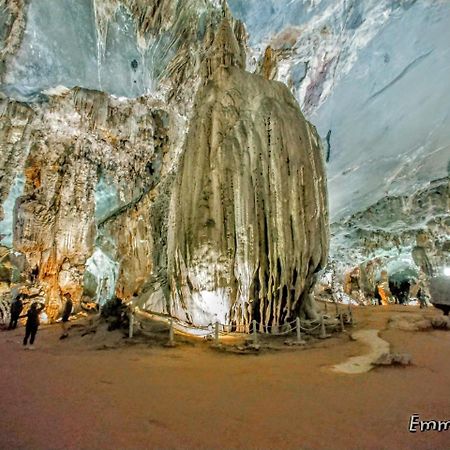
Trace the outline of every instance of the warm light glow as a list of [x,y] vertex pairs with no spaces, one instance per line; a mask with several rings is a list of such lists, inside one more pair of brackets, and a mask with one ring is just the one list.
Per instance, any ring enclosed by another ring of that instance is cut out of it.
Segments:
[[450,267],[444,267],[444,275],[446,276],[450,276]]

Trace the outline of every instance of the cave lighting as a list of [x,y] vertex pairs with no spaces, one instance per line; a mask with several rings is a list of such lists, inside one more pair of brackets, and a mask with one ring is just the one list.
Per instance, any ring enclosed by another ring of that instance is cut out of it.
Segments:
[[445,276],[449,276],[450,278],[450,267],[444,267],[444,271],[443,271]]

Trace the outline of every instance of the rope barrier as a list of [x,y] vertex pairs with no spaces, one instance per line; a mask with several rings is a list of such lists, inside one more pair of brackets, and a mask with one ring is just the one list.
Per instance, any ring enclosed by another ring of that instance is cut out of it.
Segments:
[[[178,331],[193,334],[199,337],[209,337],[214,339],[215,344],[219,345],[219,337],[238,333],[236,332],[223,331],[231,326],[223,324],[218,322],[204,326],[197,326],[185,322],[177,318],[166,315],[150,312],[142,311],[137,307],[131,312],[132,322],[133,324],[135,314],[148,315],[154,319],[156,318],[169,324],[169,344],[174,345],[174,333],[175,323],[178,327]],[[262,328],[264,330],[261,334],[268,334],[272,336],[284,336],[297,331],[297,340],[301,342],[301,331],[311,334],[320,328],[320,337],[328,337],[325,330],[325,319],[322,315],[320,322],[316,325],[312,327],[306,327],[302,325],[301,321],[298,317],[291,321],[280,325],[266,325],[259,323],[255,320],[252,321],[252,334],[254,345],[257,345],[258,339],[258,330]],[[279,332],[267,332],[270,330],[282,328],[287,326],[289,328],[285,331]],[[342,317],[341,313],[339,323],[341,330],[343,330]],[[130,326],[130,338],[134,335]]]

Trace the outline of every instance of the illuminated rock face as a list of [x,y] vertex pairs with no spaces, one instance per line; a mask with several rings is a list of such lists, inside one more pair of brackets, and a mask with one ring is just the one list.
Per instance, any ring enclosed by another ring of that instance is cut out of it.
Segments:
[[206,63],[205,85],[198,92],[183,156],[172,196],[168,250],[169,263],[168,268],[171,314],[200,326],[216,321],[245,329],[254,318],[263,326],[278,326],[300,313],[313,318],[315,313],[310,292],[315,280],[315,273],[326,264],[328,245],[328,221],[326,191],[326,181],[319,142],[315,129],[304,119],[295,100],[285,85],[245,72],[242,68],[243,62],[235,52],[238,47],[230,28],[225,20],[216,38],[211,57]]
[[[36,56],[28,38],[35,32],[40,33],[39,46],[47,46],[54,29],[46,30],[41,26],[52,1],[31,1],[25,15],[22,1],[13,2],[22,14],[9,13],[8,20],[18,24],[11,31],[0,88],[0,205],[0,225],[1,243],[23,253],[46,294],[48,317],[57,318],[62,293],[71,292],[76,306],[84,294],[102,304],[114,295],[128,302],[132,299],[149,311],[166,313],[200,326],[217,320],[244,329],[253,318],[263,325],[278,325],[300,313],[314,318],[315,312],[310,292],[318,269],[324,266],[328,249],[327,210],[324,173],[319,142],[314,128],[305,121],[293,96],[285,86],[245,72],[245,29],[218,6],[220,2],[201,0],[155,2],[155,8],[148,8],[147,2],[105,1],[94,25],[100,47],[107,28],[113,36],[118,27],[129,35],[123,49],[128,59],[115,74],[109,74],[100,60],[88,70],[78,72],[87,78],[70,80],[84,84],[82,88],[54,86],[70,79],[71,67],[64,65],[66,53],[52,55],[62,61],[52,74],[48,91],[44,74],[50,60],[43,58],[28,72],[25,65]],[[144,66],[127,45],[133,39],[156,55],[151,61],[146,53],[141,60],[164,68],[141,93],[139,82],[129,97],[145,92],[149,95],[136,98],[113,97],[127,87],[117,79],[143,75]],[[88,59],[89,48],[83,45],[76,49],[69,46],[82,68]],[[124,13],[136,28],[119,25]],[[105,40],[113,59],[116,40]],[[93,31],[86,30],[86,40]]]
[[[160,109],[160,104],[149,99],[129,100],[118,100],[99,92],[76,89],[50,98],[47,102],[27,108],[13,101],[0,101],[3,144],[2,158],[3,162],[0,192],[5,196],[14,179],[23,179],[22,190],[15,201],[12,221],[0,222],[5,236],[10,226],[14,236],[12,240],[15,249],[26,255],[31,269],[37,268],[38,279],[45,289],[52,317],[57,314],[61,292],[71,292],[76,303],[82,295],[86,264],[91,255],[98,261],[100,248],[96,248],[96,237],[109,239],[110,245],[101,247],[105,254],[103,260],[112,259],[108,271],[103,261],[101,269],[109,275],[109,297],[116,287],[126,299],[131,296],[151,268],[150,260],[151,246],[147,238],[148,230],[142,225],[143,219],[136,211],[147,203],[142,202],[136,210],[132,207],[135,200],[145,196],[160,180],[163,156],[167,153],[167,113]],[[100,218],[95,213],[102,201],[96,197],[96,190],[102,178],[106,178],[120,190],[121,198],[107,207]],[[115,269],[120,259],[120,271]]]

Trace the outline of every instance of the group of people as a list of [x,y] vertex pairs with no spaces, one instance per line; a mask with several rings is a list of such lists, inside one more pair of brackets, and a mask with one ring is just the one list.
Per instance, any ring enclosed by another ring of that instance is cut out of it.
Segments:
[[[10,322],[8,328],[10,330],[17,328],[18,322],[20,318],[26,318],[25,331],[23,342],[23,347],[33,349],[36,336],[40,323],[40,315],[45,307],[44,303],[37,301],[32,302],[26,314],[22,315],[21,314],[24,307],[24,301],[27,296],[20,292],[11,303],[10,312]],[[73,302],[69,293],[64,294],[65,301],[61,319],[62,329],[62,333],[59,339],[64,339],[68,337],[68,322],[73,309]],[[29,342],[30,347],[27,346]]]
[[426,277],[421,277],[417,280],[412,278],[403,280],[401,283],[391,281],[386,270],[382,270],[378,280],[376,280],[372,266],[368,264],[365,271],[357,267],[346,274],[344,284],[344,292],[363,305],[366,304],[380,305],[397,304],[406,304],[412,299],[417,299],[421,308],[428,307],[428,300],[430,297],[426,288],[427,284]]

